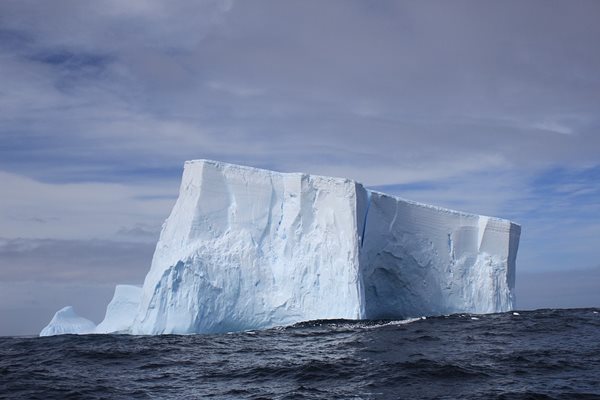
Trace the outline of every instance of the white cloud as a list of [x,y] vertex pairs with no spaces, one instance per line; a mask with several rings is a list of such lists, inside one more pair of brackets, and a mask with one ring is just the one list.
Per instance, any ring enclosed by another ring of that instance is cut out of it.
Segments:
[[561,124],[555,121],[545,121],[534,124],[533,127],[534,128],[546,131],[566,135],[570,135],[574,134],[573,129],[563,124]]

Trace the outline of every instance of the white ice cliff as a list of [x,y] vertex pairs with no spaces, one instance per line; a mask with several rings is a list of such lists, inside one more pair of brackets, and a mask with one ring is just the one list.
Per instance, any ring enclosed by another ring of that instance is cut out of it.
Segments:
[[357,319],[399,318],[460,312],[483,313],[509,311],[514,305],[515,262],[521,228],[510,221],[465,213],[417,203],[366,189],[353,180],[294,173],[283,173],[199,159],[185,163],[179,198],[163,227],[150,269],[142,289],[115,296],[96,332],[122,332],[141,334],[224,332],[284,325],[307,320],[337,318]]
[[130,285],[116,285],[115,292],[113,298],[107,307],[105,318],[96,328],[95,333],[127,333],[133,324],[139,306],[141,295],[141,287]]

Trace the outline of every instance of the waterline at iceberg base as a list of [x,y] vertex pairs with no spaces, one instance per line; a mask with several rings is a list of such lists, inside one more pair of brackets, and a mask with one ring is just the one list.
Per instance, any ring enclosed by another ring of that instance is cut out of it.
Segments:
[[[164,334],[213,333],[263,328],[321,319],[367,319],[402,318],[459,313],[488,313],[510,311],[514,306],[515,264],[521,227],[507,220],[465,213],[418,203],[367,189],[353,180],[296,173],[284,173],[206,160],[194,160],[185,163],[179,197],[163,227],[150,268],[142,287],[119,285],[102,322],[95,328],[96,333]],[[69,326],[60,326],[62,318],[55,318],[41,333],[90,333],[89,324],[72,322],[77,316],[69,310]]]

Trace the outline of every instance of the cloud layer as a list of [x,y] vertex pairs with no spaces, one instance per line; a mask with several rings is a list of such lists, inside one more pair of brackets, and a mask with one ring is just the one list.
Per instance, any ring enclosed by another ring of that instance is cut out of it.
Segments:
[[145,2],[88,4],[64,1],[46,7],[31,3],[7,1],[0,6],[3,45],[2,124],[7,153],[2,167],[48,180],[75,178],[105,179],[136,167],[177,168],[184,159],[204,157],[329,174],[349,175],[370,184],[387,184],[440,178],[504,166],[529,170],[564,163],[583,165],[596,164],[600,146],[598,131],[600,53],[595,48],[600,32],[594,17],[600,7],[594,2],[540,4],[511,2],[491,6],[472,2],[418,4],[390,2],[305,2],[293,5],[276,2],[176,2],[160,6]]

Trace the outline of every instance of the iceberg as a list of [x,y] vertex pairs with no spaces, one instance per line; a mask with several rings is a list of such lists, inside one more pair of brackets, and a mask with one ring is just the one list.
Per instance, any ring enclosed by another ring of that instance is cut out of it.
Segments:
[[207,160],[194,160],[185,163],[178,201],[163,226],[150,269],[141,289],[117,289],[104,320],[97,328],[98,333],[164,334],[213,333],[265,328],[318,319],[359,319],[404,318],[465,312],[488,313],[510,311],[514,306],[515,265],[521,226],[507,220],[471,214],[423,204],[370,190],[354,180],[297,173],[284,173]]
[[131,327],[135,319],[141,296],[141,287],[132,285],[117,285],[112,299],[108,305],[104,320],[95,328],[95,333],[127,333]]
[[76,314],[72,306],[67,306],[56,312],[49,324],[41,331],[40,336],[49,336],[65,334],[86,334],[95,332],[96,325],[91,321]]

